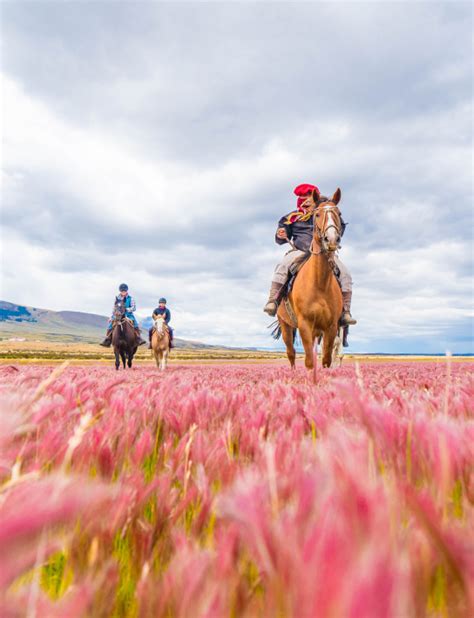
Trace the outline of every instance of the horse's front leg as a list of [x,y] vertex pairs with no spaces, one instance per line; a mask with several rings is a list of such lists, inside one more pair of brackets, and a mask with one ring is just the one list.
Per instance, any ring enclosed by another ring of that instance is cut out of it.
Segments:
[[120,355],[118,350],[116,349],[114,350],[115,356],[115,364],[116,370],[118,370],[120,365]]
[[323,368],[329,368],[332,362],[334,345],[335,339],[337,335],[337,323],[324,332],[323,341],[322,364]]
[[313,328],[305,321],[301,321],[298,327],[304,349],[305,353],[305,365],[308,370],[312,370],[314,367],[313,351],[314,339]]
[[132,351],[130,354],[129,352],[127,364],[130,369],[132,367],[132,363],[134,355],[134,354]]
[[120,353],[121,358],[122,360],[124,370],[126,367],[126,355],[124,350],[121,350]]
[[282,337],[286,347],[287,356],[290,363],[291,368],[294,369],[295,367],[295,359],[296,355],[294,345],[294,331],[293,327],[289,325],[285,322],[283,320],[279,320],[280,325],[281,329]]

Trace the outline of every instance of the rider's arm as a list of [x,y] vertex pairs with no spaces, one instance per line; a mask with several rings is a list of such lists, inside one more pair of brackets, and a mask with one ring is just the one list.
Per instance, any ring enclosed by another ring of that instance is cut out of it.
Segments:
[[132,296],[130,302],[130,306],[131,307],[127,308],[127,312],[131,312],[132,313],[136,311],[136,303]]
[[[286,235],[288,239],[292,239],[292,225],[290,224],[286,224],[287,216],[285,216],[280,219],[277,230],[278,232],[278,229],[283,229],[286,231]],[[276,233],[275,236],[275,242],[280,245],[284,244],[288,242],[287,239],[283,239],[278,237]]]
[[165,321],[167,325],[170,321],[171,317],[171,313],[169,309],[167,308],[166,307],[165,320]]

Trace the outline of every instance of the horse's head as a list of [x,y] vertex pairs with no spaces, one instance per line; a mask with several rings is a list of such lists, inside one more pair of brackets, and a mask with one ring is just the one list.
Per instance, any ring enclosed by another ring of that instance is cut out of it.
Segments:
[[162,315],[157,315],[154,319],[154,326],[156,330],[157,333],[162,334],[164,331],[165,323],[164,316]]
[[117,301],[114,306],[114,320],[118,322],[121,322],[125,316],[126,310],[125,306],[123,302]]
[[314,238],[319,244],[324,252],[329,253],[335,252],[339,247],[342,234],[342,227],[341,214],[337,205],[341,197],[341,190],[338,188],[331,199],[324,198],[318,195],[319,201],[315,199],[316,205],[313,216],[314,226]]

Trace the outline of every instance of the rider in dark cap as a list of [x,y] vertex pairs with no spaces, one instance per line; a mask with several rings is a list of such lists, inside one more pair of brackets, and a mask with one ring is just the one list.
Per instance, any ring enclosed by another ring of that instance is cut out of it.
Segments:
[[[126,311],[125,316],[133,322],[138,339],[138,345],[142,345],[147,342],[141,338],[141,334],[138,323],[134,315],[136,308],[135,300],[128,294],[128,284],[122,283],[119,287],[119,294],[116,296],[114,304],[114,310],[116,304],[120,302],[124,304]],[[109,322],[105,339],[99,344],[105,347],[110,347],[112,339],[113,319],[113,311]]]
[[[174,348],[173,339],[174,337],[173,328],[169,326],[169,323],[171,318],[171,314],[170,310],[166,306],[167,302],[166,298],[162,297],[159,300],[159,305],[153,312],[152,317],[154,318],[157,316],[162,315],[164,316],[164,320],[168,328],[170,337],[170,348]],[[149,330],[149,349],[151,349],[151,340],[154,328],[152,326]]]

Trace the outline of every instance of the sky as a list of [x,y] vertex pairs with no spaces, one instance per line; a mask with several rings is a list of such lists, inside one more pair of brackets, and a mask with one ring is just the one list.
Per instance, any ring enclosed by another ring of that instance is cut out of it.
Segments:
[[472,25],[472,5],[468,2],[112,2],[1,2],[2,152],[1,218],[2,260],[0,299],[35,307],[109,314],[119,282],[127,282],[141,318],[150,315],[160,296],[167,296],[177,337],[233,346],[272,347],[268,326],[272,320],[263,313],[273,269],[286,250],[273,242],[276,223],[295,206],[294,186],[314,182],[326,195],[342,188],[341,211],[348,224],[340,255],[354,277],[353,314],[359,323],[351,329],[351,352],[473,352]]

